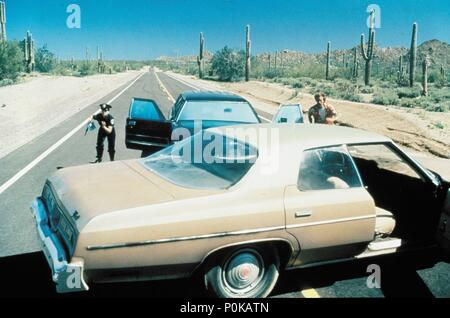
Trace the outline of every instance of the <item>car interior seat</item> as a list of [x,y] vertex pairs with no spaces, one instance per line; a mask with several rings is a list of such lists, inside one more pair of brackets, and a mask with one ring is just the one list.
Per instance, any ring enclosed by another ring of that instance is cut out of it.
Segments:
[[384,209],[377,207],[376,208],[376,214],[375,237],[378,238],[383,238],[388,237],[391,235],[395,228],[396,224],[396,220],[394,214]]

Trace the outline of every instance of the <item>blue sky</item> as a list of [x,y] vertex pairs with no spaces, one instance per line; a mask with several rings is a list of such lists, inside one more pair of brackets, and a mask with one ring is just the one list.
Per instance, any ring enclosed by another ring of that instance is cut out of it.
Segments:
[[[377,43],[382,46],[409,46],[412,22],[419,22],[419,42],[436,38],[450,43],[450,0],[304,0],[127,0],[5,0],[7,8],[7,30],[9,39],[22,39],[27,30],[31,30],[38,46],[45,44],[61,58],[83,58],[86,45],[93,53],[97,45],[101,46],[107,58],[149,59],[164,55],[176,55],[197,54],[199,31],[205,32],[207,50],[215,51],[226,45],[237,48],[244,47],[245,25],[249,23],[252,27],[253,53],[286,49],[314,52],[325,51],[326,41],[331,40],[334,49],[349,48],[358,43],[360,34],[366,32],[367,6],[373,3],[381,7],[381,29],[377,30]],[[66,7],[72,3],[81,6],[81,29],[69,29],[66,25]]]

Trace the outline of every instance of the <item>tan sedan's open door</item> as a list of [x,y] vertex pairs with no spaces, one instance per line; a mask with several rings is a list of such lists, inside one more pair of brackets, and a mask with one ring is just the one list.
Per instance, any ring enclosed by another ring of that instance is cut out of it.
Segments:
[[447,251],[450,252],[450,191],[449,189],[444,203],[444,204],[441,216],[438,227],[437,238],[438,242],[442,248],[443,248]]
[[375,236],[376,220],[376,213],[374,200],[364,187],[351,158],[344,146],[334,146],[318,149],[313,149],[304,151],[300,165],[297,184],[286,187],[284,196],[287,231],[297,238],[302,249],[296,261],[295,266],[313,262],[353,257],[364,252]]

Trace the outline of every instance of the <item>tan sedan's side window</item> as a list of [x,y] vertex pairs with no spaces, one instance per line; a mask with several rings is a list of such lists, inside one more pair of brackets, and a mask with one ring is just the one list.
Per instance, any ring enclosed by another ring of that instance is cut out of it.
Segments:
[[345,189],[358,187],[362,187],[362,183],[354,164],[344,146],[339,147],[334,147],[308,150],[304,152],[300,168],[298,182],[298,186],[301,191],[310,191],[336,189]]

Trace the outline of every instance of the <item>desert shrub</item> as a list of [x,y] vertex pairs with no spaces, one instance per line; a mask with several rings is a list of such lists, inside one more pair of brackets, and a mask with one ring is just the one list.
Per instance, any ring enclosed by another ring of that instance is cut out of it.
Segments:
[[212,59],[212,68],[214,73],[218,76],[219,80],[224,81],[236,81],[244,76],[245,66],[244,52],[231,49],[226,46],[216,53]]
[[296,80],[292,85],[293,88],[304,88],[305,86],[300,80]]
[[291,69],[288,70],[284,70],[286,76],[298,78],[302,77],[306,77],[314,79],[324,79],[325,77],[325,69],[324,65],[318,64],[303,64],[295,66]]
[[361,93],[366,94],[373,94],[374,92],[374,88],[372,87],[367,86],[363,86],[360,90]]
[[409,98],[403,98],[400,103],[401,106],[404,107],[409,108],[413,108],[417,106],[417,101],[415,99]]
[[407,107],[415,107],[424,109],[431,112],[446,112],[450,111],[450,101],[445,102],[441,102],[439,103],[434,101],[432,98],[428,97],[420,97],[422,98],[410,99],[403,99],[401,103],[402,106]]
[[434,122],[433,125],[435,128],[440,129],[444,129],[445,127],[445,125],[441,122]]
[[15,83],[16,82],[10,79],[2,79],[4,80],[0,80],[0,87],[5,86],[11,85]]
[[305,77],[301,77],[297,79],[302,82],[304,86],[316,86],[318,82],[317,81],[317,80],[311,78]]
[[18,77],[20,72],[23,71],[23,53],[17,41],[8,41],[0,44],[0,80],[6,80],[16,81]]
[[438,80],[434,82],[434,84],[436,88],[443,88],[447,86],[449,86],[449,82],[447,80],[444,76],[441,76]]
[[375,93],[373,98],[372,103],[382,105],[397,105],[399,104],[399,100],[397,95],[395,93],[388,91],[384,92],[379,92]]
[[429,93],[432,100],[439,103],[440,102],[450,101],[450,90],[448,89],[431,89]]
[[75,72],[69,67],[67,67],[63,65],[57,65],[56,67],[52,69],[51,74],[65,76],[71,76],[75,74]]
[[424,109],[431,112],[447,112],[450,110],[448,105],[444,104],[436,104],[431,102],[427,102],[427,103],[423,105],[425,106]]
[[399,88],[397,92],[398,98],[416,98],[420,96],[421,96],[421,90],[415,87],[411,88]]
[[274,78],[274,82],[289,86],[293,88],[304,88],[305,85],[303,83],[300,79],[290,78]]
[[82,76],[86,76],[93,75],[95,72],[93,64],[89,63],[82,63],[80,67],[79,68],[79,75]]
[[372,85],[375,86],[385,89],[393,89],[398,87],[398,84],[396,82],[390,81],[376,81],[375,83],[374,81]]
[[57,61],[55,55],[51,52],[49,50],[46,44],[42,47],[38,49],[35,56],[36,70],[43,73],[48,73],[52,71],[56,66],[57,65]]
[[280,72],[279,70],[271,69],[269,70],[265,70],[263,73],[263,75],[265,78],[272,79],[279,77],[281,73]]
[[428,76],[428,81],[429,83],[433,83],[438,87],[443,87],[447,84],[447,80],[440,72],[436,70],[432,70]]
[[398,86],[403,87],[409,87],[409,80],[408,76],[403,76],[401,80],[400,81],[399,83],[398,81]]
[[311,94],[315,94],[319,92],[323,92],[324,93],[328,96],[333,97],[339,97],[339,95],[333,84],[321,83],[320,83],[315,87],[310,88],[309,93]]
[[345,93],[340,96],[340,97],[345,100],[356,102],[363,102],[363,100],[361,96],[357,94],[347,93]]

